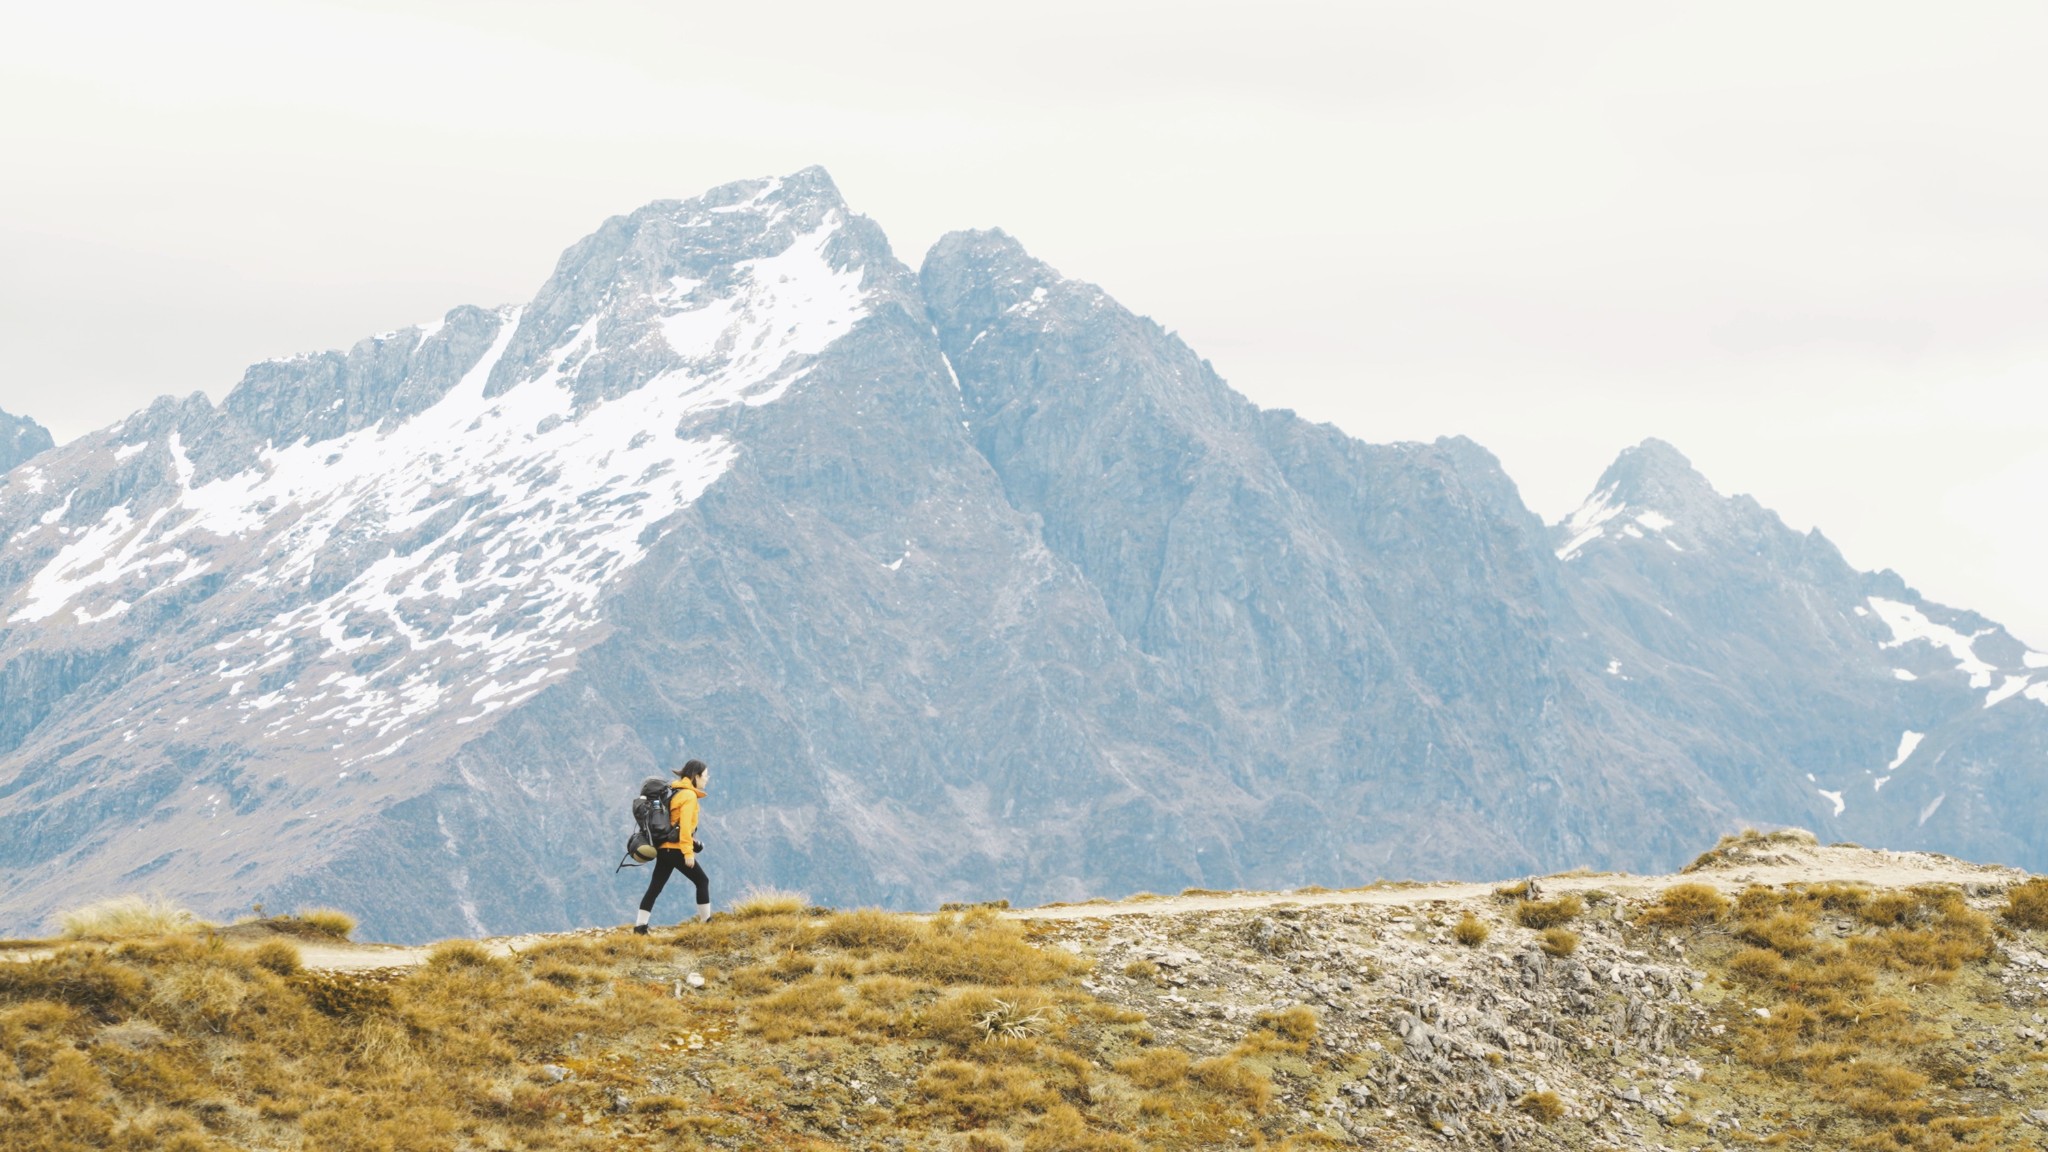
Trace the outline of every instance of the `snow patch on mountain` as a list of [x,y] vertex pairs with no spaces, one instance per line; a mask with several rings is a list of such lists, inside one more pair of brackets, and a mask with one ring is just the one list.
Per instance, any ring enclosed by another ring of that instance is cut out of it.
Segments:
[[1902,733],[1896,756],[1887,766],[1887,771],[1894,771],[1906,762],[1924,739],[1924,733],[1908,730]]
[[859,267],[833,270],[824,252],[844,220],[834,212],[817,228],[800,237],[783,254],[735,263],[735,273],[750,286],[749,290],[719,299],[697,300],[702,283],[680,277],[672,279],[662,303],[676,307],[659,322],[664,339],[689,368],[657,379],[656,385],[681,375],[689,378],[688,394],[702,393],[699,406],[733,402],[761,405],[781,398],[797,374],[781,370],[796,358],[814,356],[850,329],[866,312],[860,287],[865,272]]
[[1610,486],[1596,492],[1563,522],[1563,526],[1571,535],[1567,543],[1556,550],[1557,557],[1564,562],[1575,558],[1584,547],[1604,534],[1604,526],[1627,508],[1625,504],[1615,502],[1617,488]]
[[1866,600],[1870,607],[1889,628],[1893,639],[1880,645],[1885,649],[1898,648],[1915,641],[1924,641],[1946,650],[1956,660],[1958,670],[1969,676],[1971,688],[1990,689],[1996,669],[1977,655],[1973,646],[1977,638],[1990,633],[1991,629],[1980,630],[1967,636],[1947,626],[1932,622],[1915,606],[1872,595]]
[[2007,675],[2001,685],[1987,694],[1983,707],[1987,709],[1992,707],[2006,699],[2018,694],[2028,686],[2030,678],[2023,675]]
[[1918,817],[1917,826],[1924,826],[1927,822],[1939,809],[1947,797],[1945,792],[1938,796],[1921,810]]
[[[1661,534],[1675,524],[1674,520],[1654,510],[1642,510],[1623,520],[1623,514],[1629,511],[1629,504],[1615,499],[1619,488],[1611,485],[1598,491],[1560,524],[1570,539],[1554,552],[1561,561],[1569,561],[1577,557],[1587,545],[1606,536],[1614,526],[1622,535],[1635,539],[1648,539],[1647,533]],[[1666,539],[1665,543],[1675,551],[1684,551],[1676,542]]]
[[[205,569],[180,548],[160,546],[169,542],[156,533],[171,509],[157,509],[139,526],[129,505],[119,503],[102,514],[100,520],[63,548],[29,581],[22,606],[8,617],[8,623],[33,623],[45,620],[97,588],[109,588],[141,578],[157,588],[174,587]],[[114,618],[132,606],[129,601],[110,593],[98,611],[74,608],[74,618],[86,626]]]

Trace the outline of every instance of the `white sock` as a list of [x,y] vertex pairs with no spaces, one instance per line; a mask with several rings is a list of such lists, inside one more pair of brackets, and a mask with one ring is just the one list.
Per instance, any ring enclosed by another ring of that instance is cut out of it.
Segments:
[[697,921],[704,922],[709,920],[711,916],[711,905],[707,903],[697,905]]
[[647,910],[643,909],[638,911],[636,921],[636,926],[643,926],[648,924],[651,918],[651,912]]

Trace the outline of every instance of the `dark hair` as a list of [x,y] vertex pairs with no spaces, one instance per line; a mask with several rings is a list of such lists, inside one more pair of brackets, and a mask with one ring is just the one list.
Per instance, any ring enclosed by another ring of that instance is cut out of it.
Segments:
[[680,769],[674,772],[679,778],[697,781],[701,780],[708,767],[702,760],[691,759]]

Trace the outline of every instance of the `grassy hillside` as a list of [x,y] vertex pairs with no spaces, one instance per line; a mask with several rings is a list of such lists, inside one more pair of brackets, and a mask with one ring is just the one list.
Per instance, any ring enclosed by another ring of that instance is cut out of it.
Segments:
[[1026,929],[983,910],[923,919],[866,911],[820,914],[772,909],[641,937],[615,930],[549,941],[507,959],[465,940],[445,943],[412,972],[354,975],[301,971],[294,946],[281,938],[248,945],[206,932],[110,945],[70,944],[49,958],[0,966],[0,1114],[9,1148],[26,1150],[296,1148],[331,1150],[616,1149],[621,1138],[682,1137],[690,1145],[798,1149],[877,1145],[1049,1150],[1281,1145],[1298,1124],[1264,1113],[1271,1089],[1254,1059],[1197,1059],[1157,1046],[1139,1014],[1103,1004],[1077,986],[1089,963],[1069,951],[1033,944]]
[[330,912],[216,931],[163,911],[35,954],[0,962],[0,1147],[25,1150],[168,1149],[450,1150],[657,1147],[1056,1150],[1379,1147],[1924,1149],[1939,1152],[2042,1147],[2048,1101],[2048,882],[1869,884],[1826,879],[1760,884],[1729,870],[1775,847],[1763,841],[1727,846],[1695,875],[1654,880],[1584,876],[1545,880],[1542,890],[1390,888],[1352,894],[1152,899],[1020,921],[983,908],[928,917],[808,909],[787,898],[645,937],[608,929],[543,939],[509,954],[468,940],[440,944],[413,967],[352,974],[300,966],[348,925]]

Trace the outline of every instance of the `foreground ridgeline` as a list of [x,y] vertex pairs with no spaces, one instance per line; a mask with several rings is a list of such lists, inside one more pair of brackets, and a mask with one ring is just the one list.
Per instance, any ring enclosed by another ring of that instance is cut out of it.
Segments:
[[78,918],[74,934],[121,938],[9,946],[0,962],[0,1124],[9,1150],[321,1148],[323,1152],[652,1147],[958,1150],[962,1152],[1336,1147],[1990,1149],[2042,1148],[2048,1095],[2048,881],[1928,855],[1820,847],[1802,833],[1731,837],[1680,876],[1649,878],[1579,872],[1511,885],[1406,884],[1271,894],[1206,892],[1015,911],[983,906],[926,916],[820,909],[790,894],[759,895],[711,921],[637,937],[619,929],[402,948],[349,944],[347,918],[324,911],[215,928],[139,905]]
[[[1576,514],[1552,526],[1530,511],[1496,458],[1466,438],[1378,445],[1247,400],[1180,338],[995,230],[947,234],[912,269],[819,168],[641,206],[573,244],[527,303],[471,308],[333,350],[255,364],[223,399],[172,398],[59,446],[33,424],[0,418],[0,933],[37,934],[56,911],[145,885],[216,917],[251,904],[344,906],[378,939],[408,941],[569,929],[615,918],[641,884],[615,871],[637,782],[696,756],[720,771],[702,834],[712,875],[789,887],[842,907],[1353,882],[1381,876],[1516,876],[1582,865],[1660,873],[1684,864],[1702,831],[1795,824],[1826,838],[2048,869],[2039,798],[2048,794],[2048,660],[1990,621],[1925,600],[1894,573],[1856,571],[1819,532],[1795,532],[1752,498],[1720,494],[1673,446],[1652,440],[1622,452]],[[129,833],[121,852],[79,829]]]

